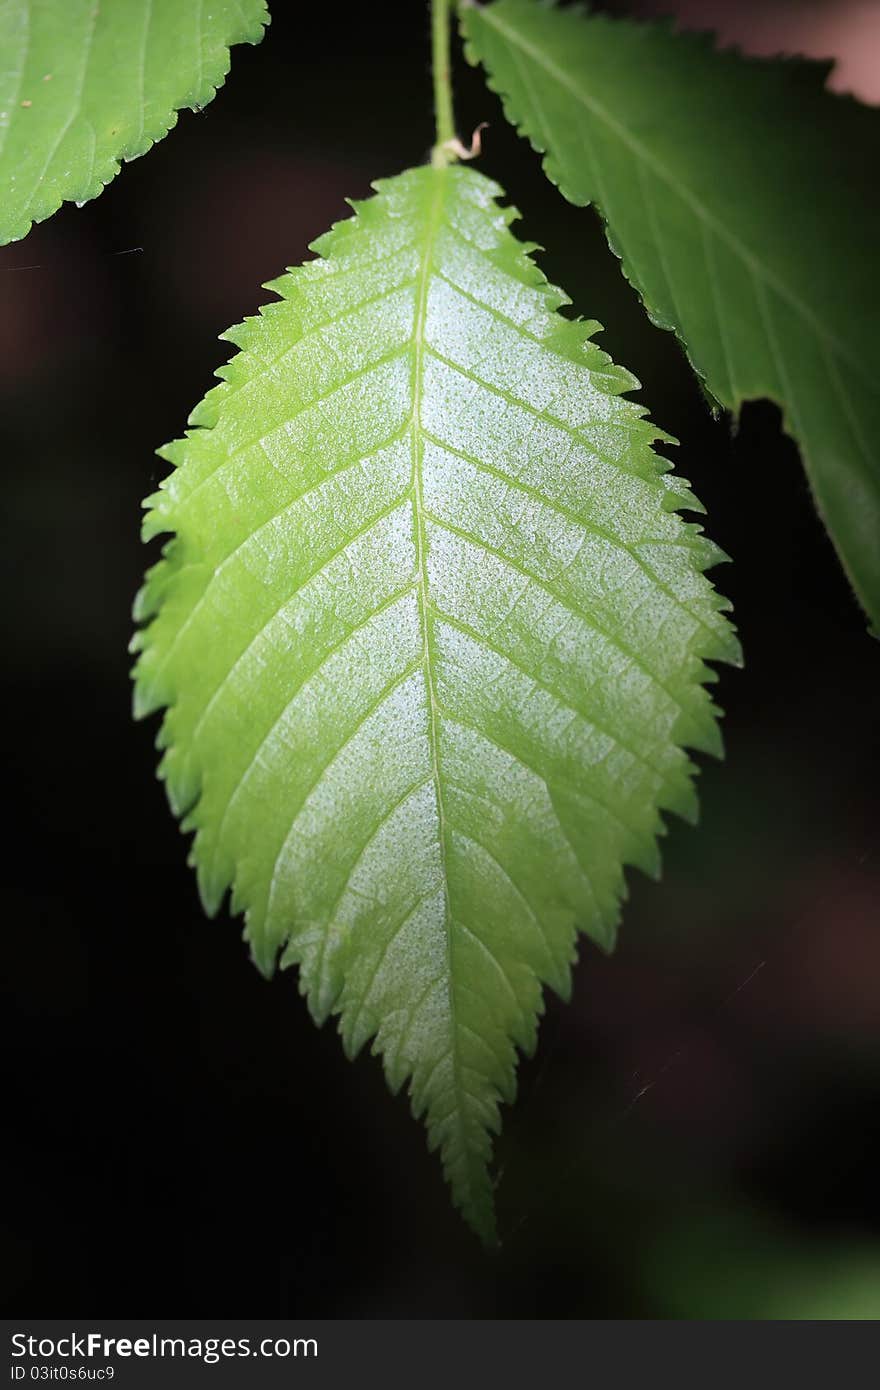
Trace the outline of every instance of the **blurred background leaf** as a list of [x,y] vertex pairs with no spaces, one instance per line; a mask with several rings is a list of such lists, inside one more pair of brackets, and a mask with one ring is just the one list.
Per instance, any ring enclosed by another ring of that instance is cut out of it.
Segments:
[[231,44],[260,41],[268,15],[265,0],[216,0],[207,11],[195,0],[55,0],[7,0],[0,9],[0,145],[0,245],[19,239],[68,199],[82,203],[97,196],[119,171],[121,161],[141,156],[174,126],[180,108],[203,109],[213,98],[229,69]]
[[[871,624],[880,636],[880,370],[876,326],[880,308],[874,271],[880,219],[872,210],[880,116],[868,106],[826,92],[827,65],[788,59],[774,63],[718,49],[711,38],[522,0],[497,0],[461,11],[469,58],[482,63],[511,120],[540,152],[547,177],[577,206],[593,205],[607,226],[608,239],[653,322],[675,331],[712,398],[738,416],[745,401],[768,399],[781,406],[785,430],[798,441],[816,504]],[[760,505],[760,490],[749,472],[743,482]]]

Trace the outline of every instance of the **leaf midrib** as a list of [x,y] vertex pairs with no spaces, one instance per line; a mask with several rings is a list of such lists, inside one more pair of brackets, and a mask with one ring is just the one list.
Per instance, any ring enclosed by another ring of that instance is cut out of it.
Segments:
[[568,91],[572,97],[608,128],[642,162],[689,206],[702,225],[706,226],[740,258],[753,276],[761,278],[795,309],[809,326],[820,342],[831,348],[848,363],[864,382],[873,390],[874,384],[862,364],[836,335],[830,334],[806,303],[745,243],[714,216],[691,188],[681,182],[659,157],[636,136],[612,116],[602,104],[585,92],[550,58],[497,16],[494,5],[480,9],[480,19],[501,33],[513,46],[517,47]]
[[428,703],[428,735],[432,775],[438,819],[438,841],[445,910],[444,916],[447,987],[450,1027],[450,1055],[456,1119],[462,1156],[472,1197],[476,1200],[472,1174],[470,1149],[464,1124],[464,1109],[461,1098],[466,1092],[461,1075],[453,975],[452,948],[453,915],[450,901],[447,856],[447,818],[444,806],[440,769],[439,738],[440,711],[435,689],[431,650],[432,608],[429,597],[427,567],[427,511],[424,501],[422,471],[424,444],[421,414],[428,294],[433,268],[434,246],[441,223],[444,195],[447,184],[447,166],[432,167],[433,190],[418,273],[413,331],[412,477],[410,491],[414,514],[418,603],[423,647],[423,674]]

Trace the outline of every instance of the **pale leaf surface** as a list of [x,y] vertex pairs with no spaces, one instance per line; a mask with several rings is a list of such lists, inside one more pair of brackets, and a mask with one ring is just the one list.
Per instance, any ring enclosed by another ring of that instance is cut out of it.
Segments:
[[230,885],[258,966],[295,965],[316,1021],[335,1013],[349,1054],[373,1039],[394,1090],[407,1083],[465,1216],[490,1239],[494,1212],[488,1165],[500,1100],[514,1096],[516,1048],[532,1049],[544,984],[566,995],[578,928],[607,948],[613,941],[627,862],[655,873],[661,808],[694,816],[693,770],[681,745],[719,750],[705,660],[738,657],[722,601],[702,574],[720,552],[674,510],[695,501],[650,446],[661,435],[622,394],[636,383],[588,340],[596,327],[560,317],[564,297],[545,282],[496,201],[501,190],[474,171],[423,167],[377,185],[378,193],[314,246],[319,257],[272,284],[281,299],[227,335],[241,350],[192,417],[189,435],[162,452],[176,468],[150,501],[145,534],[174,533],[140,595],[136,702],[141,715],[165,706],[162,770],[173,806],[195,833],[193,856],[205,905],[215,912]]

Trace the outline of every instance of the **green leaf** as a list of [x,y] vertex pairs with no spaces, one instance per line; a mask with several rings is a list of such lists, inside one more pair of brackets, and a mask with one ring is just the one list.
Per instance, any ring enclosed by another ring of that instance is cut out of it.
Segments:
[[794,61],[756,61],[713,49],[710,37],[539,6],[530,0],[500,0],[491,6],[461,10],[469,57],[484,64],[510,118],[546,157],[545,172],[573,204],[593,203],[607,222],[609,241],[656,324],[675,330],[713,397],[734,412],[747,400],[767,397],[782,406],[784,427],[798,442],[815,500],[853,586],[876,630],[880,625],[880,346],[876,264],[879,233],[876,192],[879,113],[823,90],[828,66]]
[[694,816],[693,770],[680,745],[719,751],[705,659],[737,659],[736,641],[704,571],[721,553],[673,509],[696,503],[650,446],[660,435],[621,394],[637,384],[588,340],[597,325],[566,321],[556,311],[566,298],[548,285],[507,227],[515,214],[495,204],[501,190],[478,174],[455,168],[419,168],[376,186],[379,193],[313,247],[320,257],[272,284],[281,299],[227,335],[241,350],[191,418],[189,435],[161,452],[177,468],[149,501],[145,534],[175,533],[138,599],[136,713],[168,707],[160,739],[170,803],[196,833],[193,854],[205,907],[216,912],[229,884],[259,968],[295,964],[316,1021],[336,1012],[348,1054],[374,1039],[394,1091],[407,1080],[464,1215],[487,1240],[492,1234],[492,1189],[487,1169],[500,1100],[514,1096],[516,1048],[533,1048],[543,983],[566,995],[578,927],[606,948],[612,945],[626,862],[656,873],[660,807]]
[[120,162],[141,156],[174,126],[178,109],[202,109],[212,98],[228,72],[230,44],[259,41],[268,18],[265,0],[169,0],[2,0],[0,7],[0,245],[25,237],[32,224],[48,217],[67,199],[82,203],[97,196],[119,170]]

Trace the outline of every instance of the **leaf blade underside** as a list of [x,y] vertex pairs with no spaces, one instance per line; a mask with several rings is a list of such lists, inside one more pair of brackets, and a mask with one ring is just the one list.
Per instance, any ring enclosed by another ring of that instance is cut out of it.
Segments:
[[336,1013],[350,1055],[373,1037],[394,1091],[407,1081],[464,1215],[486,1240],[493,1235],[493,1202],[488,1163],[500,1100],[514,1097],[516,1047],[532,1050],[544,983],[566,995],[578,927],[606,947],[613,941],[626,861],[656,872],[660,807],[694,816],[693,768],[680,745],[719,751],[706,659],[738,659],[725,607],[702,573],[721,553],[673,509],[696,503],[649,446],[660,434],[621,393],[635,384],[588,340],[596,325],[568,322],[556,312],[565,297],[547,285],[494,200],[501,190],[471,170],[421,168],[376,185],[378,193],[313,247],[320,257],[272,283],[281,300],[227,335],[241,350],[191,418],[189,436],[162,452],[177,468],[149,501],[145,534],[174,533],[137,602],[136,713],[165,708],[162,771],[174,809],[196,833],[193,854],[206,907],[216,911],[228,886],[260,968],[295,964],[316,1021]]
[[716,51],[709,36],[515,0],[499,0],[488,6],[462,6],[462,27],[470,60],[482,62],[510,120],[542,155],[546,174],[571,203],[595,206],[606,224],[609,242],[654,322],[677,333],[695,370],[719,403],[736,413],[746,400],[769,398],[782,408],[784,429],[796,440],[818,509],[874,630],[880,631],[880,371],[876,250],[880,237],[874,193],[880,113],[824,90],[827,65],[799,60],[746,59],[734,51]]
[[239,42],[258,43],[268,18],[265,0],[214,0],[207,8],[190,0],[63,0],[7,0],[0,8],[0,245],[17,240],[70,199],[81,203],[96,197],[119,171],[120,163],[142,155],[174,126],[180,108],[200,109],[211,101],[230,68],[229,46]]

